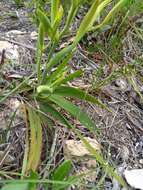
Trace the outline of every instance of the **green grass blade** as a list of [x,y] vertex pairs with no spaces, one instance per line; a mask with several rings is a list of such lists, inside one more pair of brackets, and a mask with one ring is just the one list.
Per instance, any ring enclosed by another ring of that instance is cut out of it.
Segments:
[[44,28],[45,33],[46,33],[50,36],[48,37],[52,37],[53,31],[50,21],[47,15],[43,14],[45,13],[39,9],[37,11],[38,18],[39,20],[42,24]]
[[38,39],[38,48],[40,48],[40,51],[43,51],[44,47],[44,27],[42,23],[41,22],[39,26]]
[[[74,180],[70,180],[68,181],[69,180],[65,181],[55,181],[47,179],[37,179],[39,180],[35,179],[31,179],[17,180],[19,179],[15,180],[14,179],[12,180],[0,180],[0,184],[6,183],[10,183],[15,185],[17,183],[21,183],[19,184],[24,183],[30,183],[39,184],[37,183],[42,184],[53,184],[68,185],[72,185],[77,183],[78,179],[79,178],[76,178],[77,180],[72,181]],[[14,189],[14,190],[18,190],[17,189]],[[3,189],[6,190],[8,189]],[[22,189],[18,189],[19,190],[20,190]],[[10,188],[9,190],[11,190]]]
[[69,54],[63,61],[62,63],[57,66],[56,70],[52,73],[48,79],[47,84],[49,84],[53,81],[54,81],[62,75],[62,73],[66,71],[67,70],[67,66],[69,61],[71,58],[71,54]]
[[58,10],[60,1],[58,0],[51,0],[51,24],[53,25],[58,13]]
[[65,56],[67,56],[70,52],[71,54],[71,50],[72,52],[75,47],[74,45],[71,45],[63,49],[54,56],[47,65],[47,71],[48,71],[54,66],[59,63],[59,62],[65,58]]
[[92,27],[94,23],[98,18],[100,13],[106,5],[108,5],[111,0],[107,0],[103,1],[100,5],[100,0],[95,0],[97,1],[94,1],[91,7],[88,12],[85,16],[80,26],[75,39],[76,43],[78,43],[88,30]]
[[[65,177],[67,180],[70,171],[72,167],[72,162],[69,160],[65,160],[54,172],[52,176],[52,180],[65,181]],[[52,189],[55,190],[62,189],[60,188],[64,189],[64,188],[61,184],[61,188],[60,185],[54,184],[53,183]],[[67,186],[66,187],[67,189]]]
[[44,28],[42,23],[40,23],[39,28],[38,36],[37,47],[36,58],[37,70],[37,74],[38,80],[40,83],[41,79],[41,65],[42,55],[44,47]]
[[100,101],[94,97],[83,91],[77,88],[65,86],[62,86],[58,88],[54,91],[54,94],[67,97],[73,97],[83,100],[85,100],[92,103],[96,104],[103,108],[107,108],[106,109],[108,108]]
[[93,132],[94,130],[94,132],[98,132],[99,130],[92,121],[87,115],[86,113],[85,113],[79,108],[67,100],[65,99],[61,96],[56,95],[52,95],[48,97],[50,98],[49,99],[59,106],[60,107],[64,109],[77,119],[81,122],[81,125],[82,123],[85,127]]
[[76,47],[75,44],[73,44],[63,49],[59,52],[53,57],[52,57],[48,63],[47,62],[46,69],[43,75],[43,79],[42,84],[47,82],[46,81],[47,74],[53,66],[57,65],[58,63],[64,59],[67,55],[71,54],[75,48]]
[[78,70],[74,72],[75,73],[70,74],[67,76],[66,77],[63,81],[63,84],[69,82],[78,77],[80,77],[83,73],[83,71],[82,70]]
[[57,40],[58,42],[59,38],[59,33],[58,29],[62,20],[63,14],[63,9],[61,5],[58,10],[57,15],[54,22],[53,27],[53,31],[52,38],[53,40]]
[[20,183],[13,183],[6,185],[2,188],[0,189],[3,190],[28,190],[28,183],[22,183],[24,184]]
[[119,0],[119,1],[111,10],[104,19],[101,23],[102,24],[97,25],[97,26],[92,28],[92,30],[96,30],[96,29],[104,27],[114,16],[115,18],[115,14],[120,10],[121,10],[121,7],[126,6],[124,5],[130,1],[131,0]]
[[67,19],[64,27],[60,35],[61,38],[66,32],[69,28],[73,20],[74,19],[78,9],[78,7],[74,7],[73,2],[71,6],[70,5],[70,10],[69,10]]
[[58,111],[52,106],[49,104],[45,102],[41,103],[43,102],[40,102],[40,108],[43,112],[47,114],[47,113],[51,115],[49,116],[52,116],[54,121],[55,121],[55,119],[62,123],[63,125],[68,127],[70,130],[72,127],[69,123],[67,119]]

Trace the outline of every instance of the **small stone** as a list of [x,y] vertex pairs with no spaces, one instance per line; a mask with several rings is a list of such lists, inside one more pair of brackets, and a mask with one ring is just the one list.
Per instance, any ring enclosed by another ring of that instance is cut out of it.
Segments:
[[[96,161],[93,157],[92,153],[88,151],[86,147],[81,140],[66,140],[64,148],[64,154],[67,159],[71,159],[73,162],[78,163],[79,167],[77,171],[76,170],[75,175],[80,175],[84,174],[86,176],[82,179],[87,183],[87,182],[91,183],[95,183],[97,177],[96,168]],[[84,138],[95,150],[100,151],[101,147],[100,145],[94,137],[94,139],[89,137],[86,137]],[[92,173],[91,171],[92,169]]]
[[126,146],[122,146],[120,150],[120,153],[123,160],[126,161],[129,159],[129,150]]
[[115,83],[120,89],[121,90],[126,91],[128,89],[128,85],[126,80],[122,78],[118,78],[120,79],[116,79]]
[[89,159],[86,163],[88,169],[92,169],[95,168],[97,163],[95,159]]
[[0,41],[0,55],[1,55],[3,50],[5,50],[5,58],[11,60],[18,60],[19,56],[18,50],[18,46],[16,45],[14,45],[10,43],[7,41]]
[[141,164],[143,164],[143,159],[140,159],[139,162]]
[[30,35],[32,40],[36,40],[38,36],[38,33],[35,31],[33,31],[33,33],[32,31]]
[[[70,140],[66,140],[64,148],[65,156],[70,158],[72,157],[76,158],[88,156],[92,156],[92,155],[87,149],[81,140],[80,141]],[[93,139],[89,137],[85,137],[85,140],[87,140],[91,146],[95,149],[99,151],[100,149],[100,145],[97,141],[96,139]]]
[[132,170],[125,170],[124,173],[125,178],[128,184],[132,187],[138,189],[143,190],[143,169],[134,169]]

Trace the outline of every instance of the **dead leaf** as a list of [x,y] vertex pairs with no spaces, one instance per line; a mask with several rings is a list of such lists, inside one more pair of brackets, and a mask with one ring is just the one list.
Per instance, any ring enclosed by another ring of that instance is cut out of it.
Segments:
[[[86,182],[90,182],[95,183],[97,177],[96,172],[96,160],[91,156],[93,156],[87,149],[81,140],[66,140],[64,148],[64,154],[67,159],[71,159],[73,162],[78,163],[77,165],[79,166],[76,171],[75,174],[75,175],[79,175],[81,174],[85,175],[83,179]],[[98,151],[100,151],[101,147],[97,140],[89,137],[85,137],[84,139],[95,149]],[[80,190],[83,190],[81,187]]]
[[119,79],[116,79],[115,83],[118,88],[123,91],[128,91],[129,90],[129,86],[126,79],[121,78],[117,78]]

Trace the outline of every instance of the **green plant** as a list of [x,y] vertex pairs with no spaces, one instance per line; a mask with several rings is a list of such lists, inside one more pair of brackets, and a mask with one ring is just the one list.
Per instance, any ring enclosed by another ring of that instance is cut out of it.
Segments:
[[23,1],[21,0],[13,0],[17,7],[19,7],[23,6]]
[[[76,130],[75,126],[72,126],[67,118],[62,115],[61,111],[65,111],[70,115],[79,120],[81,124],[85,126],[89,130],[94,133],[99,131],[91,119],[80,108],[73,104],[70,98],[75,98],[97,104],[103,108],[108,109],[103,103],[91,95],[81,89],[69,86],[69,82],[82,75],[83,71],[79,70],[71,74],[69,65],[68,64],[74,53],[79,42],[88,31],[100,29],[107,24],[110,20],[117,12],[128,0],[121,0],[116,4],[99,24],[95,26],[94,24],[100,16],[104,9],[110,4],[111,0],[106,0],[102,1],[98,0],[92,1],[91,6],[82,21],[71,45],[59,50],[62,38],[70,31],[70,27],[77,13],[79,8],[83,5],[84,1],[78,0],[71,0],[70,7],[67,18],[63,27],[64,15],[64,10],[60,0],[53,0],[49,1],[50,7],[50,12],[44,11],[44,5],[40,6],[40,1],[35,1],[32,2],[35,3],[37,19],[39,20],[39,29],[38,35],[36,60],[37,64],[37,77],[34,81],[30,79],[34,74],[21,82],[18,86],[3,97],[1,97],[0,102],[3,102],[6,98],[14,93],[20,93],[25,92],[26,99],[31,103],[26,102],[24,107],[27,126],[30,131],[30,140],[27,139],[22,171],[22,182],[24,183],[25,176],[31,171],[36,172],[40,159],[42,144],[42,125],[45,120],[43,120],[43,115],[46,116],[47,120],[59,122],[69,129],[73,130],[84,143],[87,148],[104,168],[108,168],[105,160],[84,140],[79,131]],[[58,190],[59,186],[56,185],[65,178],[69,170],[69,162],[67,162],[54,172],[51,182],[47,180],[48,184],[54,182],[53,189]],[[114,173],[113,169],[109,166],[107,171],[111,175],[118,179],[123,186],[124,182]],[[43,71],[42,59],[43,55],[46,55],[46,63]],[[57,175],[59,171],[65,171],[65,175],[61,177]],[[68,185],[75,180],[69,179],[69,184],[64,183],[61,185]],[[45,37],[48,37],[49,43],[45,45]],[[27,185],[23,185],[22,189],[27,189]],[[38,180],[34,179],[33,183],[37,183]],[[25,179],[25,183],[29,181]],[[64,190],[65,187],[61,186]]]

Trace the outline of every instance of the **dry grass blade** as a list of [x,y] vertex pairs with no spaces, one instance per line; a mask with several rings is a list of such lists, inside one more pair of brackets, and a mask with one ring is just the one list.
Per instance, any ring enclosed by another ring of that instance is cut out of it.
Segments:
[[28,109],[29,124],[30,130],[30,137],[31,141],[30,144],[30,148],[28,157],[28,161],[26,171],[31,171],[29,170],[36,171],[37,168],[40,161],[41,152],[42,144],[42,130],[40,118],[39,116],[32,108],[28,107],[27,109]]

